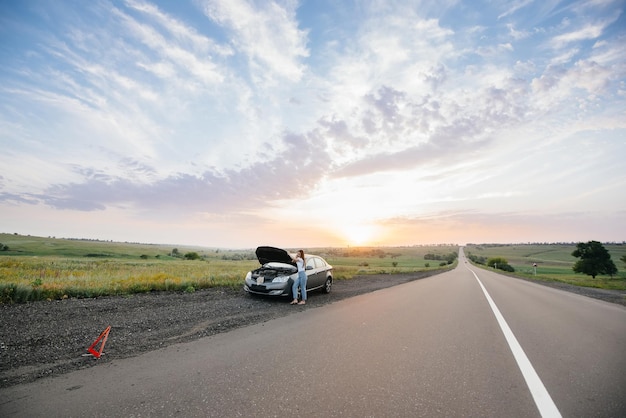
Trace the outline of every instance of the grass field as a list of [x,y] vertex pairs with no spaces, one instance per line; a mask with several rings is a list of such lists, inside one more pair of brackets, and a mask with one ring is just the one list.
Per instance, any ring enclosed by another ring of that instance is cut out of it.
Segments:
[[[236,250],[185,246],[60,239],[6,234],[0,235],[0,273],[0,302],[6,303],[75,297],[93,297],[155,291],[194,291],[198,289],[221,286],[241,288],[246,272],[259,266],[253,249]],[[311,253],[323,256],[334,268],[335,280],[350,280],[356,275],[366,274],[397,273],[449,268],[453,266],[438,260],[424,260],[426,254],[442,256],[457,252],[459,248],[452,246],[372,248],[328,248],[306,249]],[[200,259],[184,259],[187,253],[197,253]]]
[[[4,234],[0,234],[0,302],[6,303],[74,297],[93,297],[155,291],[194,291],[198,289],[221,286],[240,288],[246,272],[259,266],[253,248],[239,250],[184,246],[63,239]],[[484,245],[467,245],[464,253],[486,258],[504,257],[515,270],[512,275],[546,281],[558,281],[582,286],[609,289],[626,290],[626,266],[619,259],[626,254],[626,245],[610,244],[605,245],[618,269],[618,274],[613,277],[599,276],[594,279],[589,276],[573,272],[572,267],[577,259],[571,255],[576,244]],[[334,268],[335,280],[349,280],[358,275],[399,273],[450,268],[457,264],[443,261],[449,254],[458,252],[457,246],[413,246],[409,247],[391,247],[311,248],[306,251],[323,256]],[[198,260],[184,259],[187,253],[197,253]],[[537,263],[536,275],[532,263]],[[431,259],[424,259],[428,253]]]
[[[605,244],[604,246],[609,252],[613,261],[618,269],[618,274],[612,277],[608,276],[598,276],[594,279],[590,276],[574,272],[572,268],[577,259],[570,254],[576,249],[576,244],[539,244],[517,245],[494,245],[469,245],[465,247],[465,254],[469,256],[471,254],[485,258],[504,257],[515,270],[514,275],[534,279],[550,281],[558,281],[580,286],[619,290],[626,290],[626,267],[620,259],[626,254],[626,245],[614,244]],[[536,274],[532,263],[537,263]]]

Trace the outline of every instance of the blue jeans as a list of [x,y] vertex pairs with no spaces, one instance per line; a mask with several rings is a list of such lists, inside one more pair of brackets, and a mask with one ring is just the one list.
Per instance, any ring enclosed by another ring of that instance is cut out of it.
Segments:
[[298,286],[300,286],[301,292],[301,296],[302,300],[307,300],[306,286],[307,282],[307,277],[305,271],[299,271],[297,279],[293,282],[292,289],[293,298],[297,300],[298,290]]

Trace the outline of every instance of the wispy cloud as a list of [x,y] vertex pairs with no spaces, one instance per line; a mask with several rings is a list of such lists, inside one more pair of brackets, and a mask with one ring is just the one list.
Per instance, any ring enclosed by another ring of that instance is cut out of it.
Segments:
[[221,45],[214,40],[206,36],[199,34],[196,29],[164,13],[156,6],[150,3],[134,0],[127,0],[125,3],[128,7],[141,12],[151,18],[171,34],[183,45],[188,45],[190,49],[201,54],[209,53],[224,56],[229,56],[235,53],[228,45]]
[[[186,27],[175,20],[164,16],[156,7],[131,2],[130,5],[145,13],[149,18],[153,18],[165,29],[165,33],[158,32],[156,27],[149,24],[139,22],[117,8],[113,10],[128,31],[150,50],[155,59],[176,67],[177,72],[188,76],[192,75],[192,79],[207,85],[223,82],[225,70],[212,58],[213,55],[220,56],[227,56],[232,54],[229,48],[218,45],[210,39],[197,35],[194,30]],[[144,60],[149,60],[151,56],[137,51]],[[167,33],[174,35],[174,37],[166,37]]]
[[556,48],[562,48],[574,42],[585,40],[591,40],[599,38],[602,34],[606,24],[594,24],[592,25],[588,25],[575,31],[570,32],[556,36],[551,40],[551,45]]
[[272,85],[283,80],[296,82],[301,79],[305,70],[305,66],[301,61],[310,54],[306,46],[306,31],[299,28],[295,16],[295,4],[288,2],[282,4],[272,1],[254,4],[240,0],[206,0],[201,3],[205,14],[211,19],[227,28],[234,34],[232,41],[233,47],[245,55],[249,61],[251,76],[255,82],[263,82]]
[[536,0],[517,0],[519,1],[507,2],[508,8],[505,12],[501,13],[498,17],[498,19],[501,19],[508,16],[512,15],[521,9],[533,3]]

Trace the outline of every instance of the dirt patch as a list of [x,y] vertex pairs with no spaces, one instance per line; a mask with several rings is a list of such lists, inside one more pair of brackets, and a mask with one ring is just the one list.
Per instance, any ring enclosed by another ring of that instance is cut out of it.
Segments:
[[[354,296],[431,276],[440,272],[419,272],[407,274],[364,276],[335,282],[331,293],[313,292],[305,306],[291,306],[288,298],[273,299],[248,295],[243,290],[211,289],[187,293],[158,292],[121,297],[108,297],[89,299],[73,299],[10,305],[0,305],[0,388],[33,381],[41,377],[58,375],[116,359],[131,357],[176,343],[185,342],[249,325],[263,322],[295,312],[320,306]],[[562,289],[626,305],[625,294],[557,285]],[[96,359],[87,353],[87,348],[109,325],[111,329],[102,358]]]

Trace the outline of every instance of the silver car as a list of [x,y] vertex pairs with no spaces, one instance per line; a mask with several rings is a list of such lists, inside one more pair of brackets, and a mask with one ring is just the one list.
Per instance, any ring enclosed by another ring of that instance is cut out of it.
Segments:
[[[288,296],[292,298],[292,286],[297,276],[297,268],[290,253],[282,249],[266,246],[261,246],[256,249],[256,255],[262,267],[246,273],[244,291],[254,294],[274,296]],[[320,289],[327,293],[331,291],[333,280],[333,267],[320,256],[305,254],[307,282],[307,292]]]

